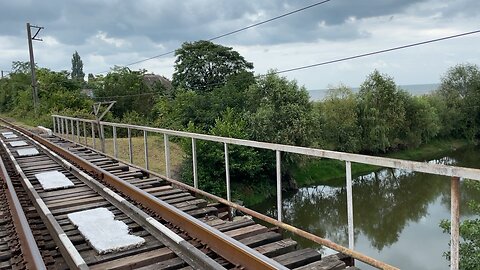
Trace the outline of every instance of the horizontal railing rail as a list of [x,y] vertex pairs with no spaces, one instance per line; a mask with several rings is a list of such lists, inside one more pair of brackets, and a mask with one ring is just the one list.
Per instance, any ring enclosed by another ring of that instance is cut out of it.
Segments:
[[164,134],[166,177],[171,179],[169,136],[174,136],[192,139],[193,184],[198,189],[196,140],[208,141],[222,143],[224,147],[225,163],[225,173],[227,192],[226,196],[227,200],[231,200],[228,145],[235,145],[244,146],[275,151],[276,161],[277,209],[277,220],[282,222],[282,209],[281,152],[337,160],[345,162],[346,172],[348,234],[349,249],[354,249],[353,207],[352,190],[352,180],[351,163],[358,163],[390,168],[403,169],[411,171],[451,177],[451,269],[458,269],[459,249],[459,211],[460,195],[458,182],[463,178],[480,181],[480,169],[405,160],[358,154],[279,144],[224,137],[144,126],[120,123],[107,122],[103,121],[99,122],[93,120],[57,115],[52,115],[53,121],[54,133],[72,140],[81,143],[81,133],[80,126],[83,127],[84,144],[87,145],[87,131],[86,124],[90,125],[93,148],[95,148],[96,132],[99,138],[104,138],[104,127],[112,127],[114,155],[117,158],[117,128],[127,129],[129,152],[129,163],[133,163],[132,136],[130,131],[135,130],[143,132],[144,141],[145,169],[149,169],[147,134],[148,132]]

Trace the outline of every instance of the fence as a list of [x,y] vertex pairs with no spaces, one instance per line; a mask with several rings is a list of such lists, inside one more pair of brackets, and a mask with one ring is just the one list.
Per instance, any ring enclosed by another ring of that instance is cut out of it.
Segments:
[[[480,181],[480,170],[476,169],[443,165],[364,155],[332,151],[310,148],[253,141],[208,135],[143,126],[108,122],[100,122],[98,127],[96,121],[56,115],[52,115],[53,121],[54,133],[80,143],[83,137],[83,143],[87,145],[87,137],[91,136],[95,145],[96,131],[97,128],[99,137],[104,139],[104,127],[111,127],[113,136],[113,148],[114,156],[118,158],[117,137],[117,128],[127,129],[129,156],[129,163],[133,162],[132,139],[132,130],[143,131],[145,163],[145,168],[149,169],[148,148],[148,132],[163,134],[165,150],[165,169],[167,178],[171,178],[169,136],[175,136],[191,139],[192,143],[193,182],[196,189],[198,187],[196,140],[201,140],[222,143],[224,147],[225,167],[225,177],[227,192],[226,196],[227,200],[231,200],[228,145],[238,145],[275,151],[276,161],[276,184],[277,220],[282,222],[282,203],[281,152],[345,161],[346,171],[348,241],[349,249],[354,250],[354,236],[351,163],[358,163],[398,169],[404,169],[412,171],[451,177],[451,269],[458,269],[459,261],[460,192],[459,187],[460,177]],[[91,132],[87,132],[88,125]]]

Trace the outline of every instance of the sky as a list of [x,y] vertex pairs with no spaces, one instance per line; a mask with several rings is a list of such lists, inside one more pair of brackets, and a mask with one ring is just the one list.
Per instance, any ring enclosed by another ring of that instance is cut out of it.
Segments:
[[[184,42],[211,38],[318,2],[309,0],[235,0],[190,0],[186,1],[166,0],[93,0],[75,1],[53,0],[42,1],[24,0],[0,0],[0,70],[10,70],[12,61],[28,61],[28,50],[26,22],[45,27],[39,35],[43,42],[34,41],[35,62],[39,65],[56,71],[71,70],[71,55],[77,50],[82,59],[85,74],[106,72],[116,65],[120,66],[177,49]],[[351,56],[480,29],[480,2],[476,0],[417,0],[333,0],[306,10],[214,41],[219,44],[233,48],[255,65],[255,74],[263,74],[272,69],[283,70]],[[310,90],[321,89],[342,84],[357,88],[375,68],[393,78],[398,85],[438,83],[447,70],[454,65],[464,63],[480,64],[480,33],[468,36],[363,58],[282,74],[290,79],[296,80]],[[135,70],[142,69],[171,78],[174,71],[174,54],[129,66]]]

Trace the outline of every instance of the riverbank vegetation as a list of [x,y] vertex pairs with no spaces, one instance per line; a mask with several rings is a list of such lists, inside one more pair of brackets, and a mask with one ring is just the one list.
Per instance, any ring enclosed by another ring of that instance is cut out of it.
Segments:
[[[40,105],[37,112],[33,110],[28,63],[14,62],[9,78],[0,79],[0,111],[31,124],[51,125],[50,114],[55,113],[92,118],[90,111],[94,100],[85,94],[85,90],[92,90],[96,100],[117,100],[116,104],[107,116],[107,120],[124,122],[238,138],[356,153],[382,155],[421,160],[420,154],[426,151],[437,151],[435,143],[456,140],[476,144],[480,138],[480,75],[478,65],[462,64],[453,67],[442,77],[439,89],[427,95],[413,96],[396,85],[393,77],[375,70],[363,82],[357,94],[345,85],[332,86],[324,101],[310,102],[308,91],[301,85],[278,74],[273,70],[264,75],[253,75],[253,65],[232,49],[205,41],[183,43],[176,53],[175,70],[171,84],[160,81],[149,81],[145,70],[133,71],[124,67],[114,67],[106,76],[89,74],[87,82],[65,71],[52,71],[45,68],[37,68]],[[259,186],[266,187],[260,194],[264,197],[275,181],[274,152],[230,145],[230,175],[236,186],[235,194],[240,197],[249,190],[255,192]],[[313,159],[282,153],[282,176],[286,189],[322,182],[343,176],[343,165],[332,161]],[[225,194],[223,145],[200,141],[197,146],[200,187],[217,194]],[[174,141],[182,146],[185,161],[180,167],[180,174],[185,182],[192,181],[191,142],[178,139]],[[360,173],[371,168],[354,164],[354,173]]]
[[[312,102],[305,87],[280,75],[274,69],[263,75],[254,75],[253,65],[232,49],[206,41],[186,42],[176,52],[175,70],[172,82],[147,74],[145,70],[133,71],[125,67],[115,67],[106,75],[88,75],[88,81],[84,81],[83,65],[78,54],[74,54],[75,64],[71,71],[53,71],[46,68],[37,67],[39,106],[35,111],[33,107],[29,63],[14,62],[10,76],[0,79],[0,112],[29,124],[51,127],[51,114],[55,113],[92,119],[92,105],[94,101],[113,100],[117,102],[105,120],[144,125],[244,139],[357,153],[421,160],[427,155],[467,144],[478,144],[480,137],[480,71],[478,65],[462,64],[451,67],[442,78],[438,90],[423,96],[414,96],[398,87],[392,77],[375,69],[365,80],[357,93],[345,85],[332,86],[326,98],[322,101]],[[234,197],[252,203],[275,193],[275,152],[230,145],[229,150],[230,173]],[[338,178],[344,176],[344,164],[336,161],[308,158],[282,153],[282,178],[286,189],[322,183],[339,185]],[[199,187],[222,197],[225,193],[223,144],[199,141],[197,145]],[[174,138],[174,142],[183,148],[176,151],[183,159],[177,157],[179,176],[185,182],[192,182],[191,147],[190,141]],[[469,240],[462,248],[478,253],[478,221],[462,224],[462,236]],[[371,166],[353,164],[353,174],[372,170]]]

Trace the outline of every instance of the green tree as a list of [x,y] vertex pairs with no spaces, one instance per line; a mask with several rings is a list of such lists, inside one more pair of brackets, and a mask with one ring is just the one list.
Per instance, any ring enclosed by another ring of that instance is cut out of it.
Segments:
[[124,67],[115,67],[104,77],[97,77],[90,85],[95,86],[94,93],[95,97],[101,100],[116,100],[117,102],[111,110],[115,118],[122,118],[124,113],[131,111],[135,111],[142,116],[150,118],[153,117],[152,109],[157,101],[158,97],[162,95],[162,91],[165,91],[159,87],[148,87],[145,82],[144,79],[145,70],[136,71],[132,71],[128,68]]
[[[474,219],[468,219],[461,222],[460,227],[460,235],[463,241],[460,244],[460,263],[459,268],[462,270],[475,270],[480,269],[480,218]],[[470,201],[469,206],[474,213],[480,214],[480,203],[474,201]],[[447,220],[443,220],[440,224],[440,227],[444,229],[445,234],[450,232],[450,222]],[[480,183],[472,180],[465,183],[470,185],[477,190],[480,191]],[[444,256],[450,261],[450,252],[445,252]]]
[[77,80],[78,80],[83,82],[84,80],[85,73],[83,71],[83,63],[77,51],[76,50],[72,57],[71,64],[72,62],[72,67],[71,78]]
[[341,84],[340,86],[330,89],[325,100],[316,106],[317,110],[323,116],[319,118],[323,120],[324,124],[320,130],[320,136],[328,148],[341,151],[356,152],[360,149],[360,130],[358,125],[357,106],[357,101],[355,96],[351,89]]
[[442,132],[455,137],[462,137],[477,142],[480,138],[480,71],[478,65],[468,64],[462,64],[451,68],[447,72],[442,78],[438,93],[446,108],[446,113],[442,115],[442,121],[445,131]]
[[363,151],[372,152],[384,152],[391,147],[395,147],[399,142],[399,132],[404,124],[405,120],[405,108],[403,102],[402,95],[397,88],[393,78],[379,72],[376,70],[370,74],[361,86],[358,96],[358,110],[359,124],[361,128]]
[[203,92],[208,92],[215,88],[223,85],[231,75],[246,71],[253,69],[253,64],[245,60],[240,54],[229,47],[225,47],[208,41],[201,40],[201,41],[183,43],[181,48],[176,50],[175,55],[177,58],[175,62],[175,70],[172,83],[175,88],[180,88]]

